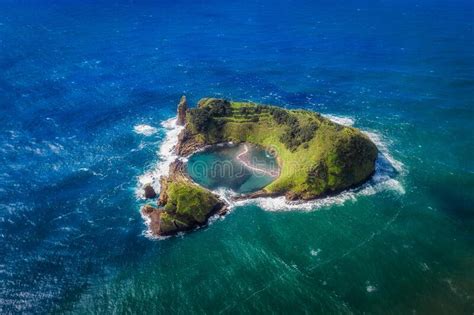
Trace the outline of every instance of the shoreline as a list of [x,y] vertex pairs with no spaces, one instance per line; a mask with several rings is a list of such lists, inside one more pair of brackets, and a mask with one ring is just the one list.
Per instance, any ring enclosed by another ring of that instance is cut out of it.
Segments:
[[236,157],[236,160],[243,164],[246,167],[250,169],[258,172],[263,173],[271,177],[275,177],[274,178],[278,177],[279,173],[280,172],[276,172],[274,173],[270,171],[263,169],[261,169],[252,165],[248,162],[243,159],[242,160],[242,156],[247,154],[249,151],[247,144],[244,144],[244,151],[240,152]]

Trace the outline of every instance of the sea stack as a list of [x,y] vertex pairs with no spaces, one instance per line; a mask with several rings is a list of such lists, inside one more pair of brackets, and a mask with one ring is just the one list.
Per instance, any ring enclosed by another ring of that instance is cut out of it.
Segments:
[[147,184],[143,187],[144,191],[144,197],[147,199],[155,198],[157,195],[154,189],[151,185],[152,184]]
[[186,112],[188,108],[187,105],[186,96],[183,95],[178,105],[177,114],[177,125],[184,126],[186,122]]

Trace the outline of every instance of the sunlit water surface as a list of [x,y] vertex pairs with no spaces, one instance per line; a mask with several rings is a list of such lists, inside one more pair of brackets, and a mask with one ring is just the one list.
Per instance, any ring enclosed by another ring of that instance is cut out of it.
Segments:
[[[473,153],[474,46],[472,1],[265,1],[249,2],[207,1],[8,1],[0,1],[0,313],[186,313],[363,313],[472,314],[474,295],[474,176]],[[282,199],[266,199],[234,205],[227,216],[191,233],[163,240],[149,239],[139,210],[143,202],[136,187],[159,176],[172,156],[169,152],[177,131],[164,122],[175,116],[176,104],[183,93],[193,105],[202,97],[212,96],[314,110],[369,133],[386,157],[373,181],[361,189],[304,205],[286,205]]]

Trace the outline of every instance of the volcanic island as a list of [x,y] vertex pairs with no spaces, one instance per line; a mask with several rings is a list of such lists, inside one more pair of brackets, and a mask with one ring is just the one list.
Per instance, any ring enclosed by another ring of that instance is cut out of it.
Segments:
[[[186,171],[186,158],[206,148],[229,144],[243,144],[244,150],[235,157],[246,167],[256,172],[266,172],[275,179],[266,186],[254,192],[234,196],[235,199],[245,199],[284,196],[288,202],[306,201],[336,194],[364,183],[374,174],[378,151],[376,146],[366,135],[356,128],[341,125],[313,111],[297,109],[286,109],[275,106],[213,98],[202,98],[195,107],[189,109],[184,95],[178,105],[176,124],[183,127],[174,150],[178,158],[170,164],[168,175],[160,178],[160,189],[156,207],[149,204],[142,207],[141,212],[147,221],[151,234],[157,236],[165,236],[191,230],[206,224],[209,218],[214,215],[226,215],[228,208],[228,203],[216,193],[195,182]],[[247,146],[257,146],[274,153],[278,162],[278,170],[265,170],[246,162]],[[145,196],[155,198],[156,194],[151,186],[145,186]]]

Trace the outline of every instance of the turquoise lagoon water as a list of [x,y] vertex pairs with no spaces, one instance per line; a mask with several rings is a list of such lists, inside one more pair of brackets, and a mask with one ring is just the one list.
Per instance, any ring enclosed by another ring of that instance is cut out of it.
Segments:
[[[231,3],[218,1],[105,1],[0,0],[0,313],[223,313],[472,314],[474,310],[474,195],[473,132],[474,66],[473,1],[444,1],[265,1]],[[194,232],[163,240],[149,239],[139,208],[144,202],[139,195],[140,183],[158,178],[173,155],[169,153],[177,131],[168,120],[175,116],[176,104],[183,93],[193,105],[205,95],[313,110],[366,131],[377,143],[382,153],[374,179],[360,189],[308,204],[287,205],[280,199],[264,199],[234,204],[228,216]]]
[[[278,164],[275,157],[264,149],[247,144],[235,145],[210,148],[204,151],[192,155],[187,162],[187,171],[191,178],[197,183],[212,190],[227,189],[236,193],[248,193],[256,191],[270,184],[278,175]],[[249,152],[242,156],[244,162],[238,159],[239,154],[246,152],[245,146]]]

